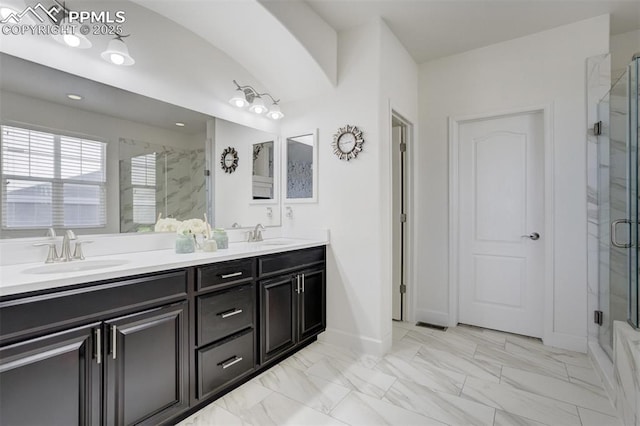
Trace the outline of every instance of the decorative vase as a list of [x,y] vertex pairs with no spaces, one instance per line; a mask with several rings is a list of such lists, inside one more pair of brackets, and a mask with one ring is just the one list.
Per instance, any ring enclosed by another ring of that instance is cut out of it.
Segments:
[[195,240],[191,234],[178,234],[176,238],[175,247],[175,252],[179,254],[189,253],[193,253],[195,250]]
[[215,228],[213,234],[213,239],[216,241],[218,250],[219,249],[227,249],[228,247],[228,237],[225,230],[220,228]]

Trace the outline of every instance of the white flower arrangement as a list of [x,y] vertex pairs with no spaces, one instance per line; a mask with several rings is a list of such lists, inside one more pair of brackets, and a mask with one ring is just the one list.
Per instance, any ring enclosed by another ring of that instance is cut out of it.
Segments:
[[200,219],[195,218],[186,220],[179,224],[176,230],[177,233],[180,234],[207,235],[208,233],[207,226],[204,221]]
[[178,227],[183,223],[177,219],[171,218],[159,218],[155,225],[154,232],[177,232]]

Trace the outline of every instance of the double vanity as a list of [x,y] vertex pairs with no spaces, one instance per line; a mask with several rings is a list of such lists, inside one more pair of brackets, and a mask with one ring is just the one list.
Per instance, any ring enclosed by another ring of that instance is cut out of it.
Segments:
[[279,239],[257,243],[232,243],[229,249],[213,253],[175,254],[171,249],[90,258],[86,260],[57,264],[27,264],[2,267],[0,290],[0,424],[96,425],[171,424],[185,417],[311,342],[326,328],[326,241]]

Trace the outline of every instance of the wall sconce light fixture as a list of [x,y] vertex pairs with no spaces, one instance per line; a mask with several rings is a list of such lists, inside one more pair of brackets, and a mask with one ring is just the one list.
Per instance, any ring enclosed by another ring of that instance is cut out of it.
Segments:
[[[242,94],[237,94],[228,101],[233,105],[239,108],[243,108],[249,106],[250,111],[260,115],[265,114],[270,118],[274,120],[278,120],[284,117],[284,114],[282,113],[278,104],[279,100],[276,100],[273,96],[268,93],[260,93],[251,86],[240,86],[234,79],[233,82],[237,88],[236,90],[242,92]],[[269,108],[264,104],[263,96],[267,96],[272,100],[272,104]]]

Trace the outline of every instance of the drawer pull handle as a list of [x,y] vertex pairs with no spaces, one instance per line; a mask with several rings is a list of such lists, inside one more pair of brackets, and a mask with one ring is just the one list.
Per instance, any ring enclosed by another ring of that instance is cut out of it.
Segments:
[[219,364],[220,365],[221,365],[223,369],[229,368],[230,367],[237,363],[241,362],[244,359],[241,357],[233,356],[233,357]]
[[221,278],[225,279],[228,278],[240,276],[244,273],[242,272],[234,272],[236,273],[226,274],[221,275]]
[[244,311],[241,309],[233,309],[229,311],[228,311],[218,314],[219,315],[224,319],[241,313]]

